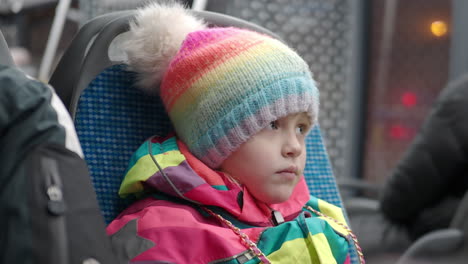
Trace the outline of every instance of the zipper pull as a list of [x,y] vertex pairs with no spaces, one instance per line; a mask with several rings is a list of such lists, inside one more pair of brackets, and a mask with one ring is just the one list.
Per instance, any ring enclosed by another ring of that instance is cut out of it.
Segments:
[[62,215],[65,211],[65,204],[63,200],[62,190],[56,185],[52,185],[47,188],[47,194],[49,199],[47,204],[48,212],[52,214],[57,216]]
[[58,216],[62,215],[66,212],[66,207],[63,195],[63,191],[61,185],[61,181],[59,173],[58,166],[55,160],[45,157],[42,161],[42,166],[43,164],[44,171],[43,171],[46,176],[46,193],[48,198],[47,205],[48,212],[53,215]]
[[285,222],[284,218],[280,212],[272,209],[272,220],[274,225],[276,226],[284,222]]

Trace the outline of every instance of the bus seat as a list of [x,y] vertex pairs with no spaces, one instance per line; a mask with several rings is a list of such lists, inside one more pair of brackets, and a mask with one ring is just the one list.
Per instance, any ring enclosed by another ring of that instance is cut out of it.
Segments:
[[459,205],[455,215],[450,224],[449,228],[433,231],[421,237],[412,244],[399,260],[397,264],[410,264],[429,263],[440,264],[444,263],[457,264],[465,263],[468,258],[468,190],[464,196]]

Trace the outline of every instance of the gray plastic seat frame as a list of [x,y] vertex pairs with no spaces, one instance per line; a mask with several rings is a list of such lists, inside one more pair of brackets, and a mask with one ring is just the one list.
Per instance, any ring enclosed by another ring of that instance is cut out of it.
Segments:
[[89,21],[82,26],[61,58],[50,78],[49,83],[55,90],[69,111],[70,111],[69,107],[73,94],[77,92],[76,88],[82,72],[82,67],[88,51],[95,38],[107,24],[118,18],[130,13],[130,11],[119,11],[99,16]]
[[12,66],[15,65],[9,49],[6,41],[4,37],[2,32],[0,30],[0,64]]

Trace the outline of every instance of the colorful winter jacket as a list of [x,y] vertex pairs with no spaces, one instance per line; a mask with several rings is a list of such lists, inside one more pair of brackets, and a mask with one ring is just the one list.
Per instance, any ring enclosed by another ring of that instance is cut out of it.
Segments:
[[206,207],[230,222],[248,236],[268,258],[273,263],[349,263],[347,231],[333,220],[319,216],[304,207],[308,206],[342,223],[346,223],[341,209],[309,195],[304,179],[299,182],[289,200],[283,203],[269,205],[259,202],[245,189],[229,181],[223,173],[209,168],[191,154],[185,145],[174,137],[162,138],[155,137],[146,141],[136,152],[131,159],[119,192],[121,196],[135,195],[141,198],[120,214],[107,228],[116,252],[131,263],[260,263],[259,259],[242,242],[239,236],[223,221],[207,212]]

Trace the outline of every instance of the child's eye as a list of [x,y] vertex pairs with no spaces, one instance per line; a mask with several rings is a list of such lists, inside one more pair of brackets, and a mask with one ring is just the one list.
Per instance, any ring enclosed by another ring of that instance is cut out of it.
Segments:
[[306,134],[308,131],[308,127],[305,125],[298,125],[296,128],[296,132],[299,134]]
[[278,125],[277,121],[272,121],[271,123],[270,121],[269,127],[270,129],[274,129],[274,130],[278,129]]

